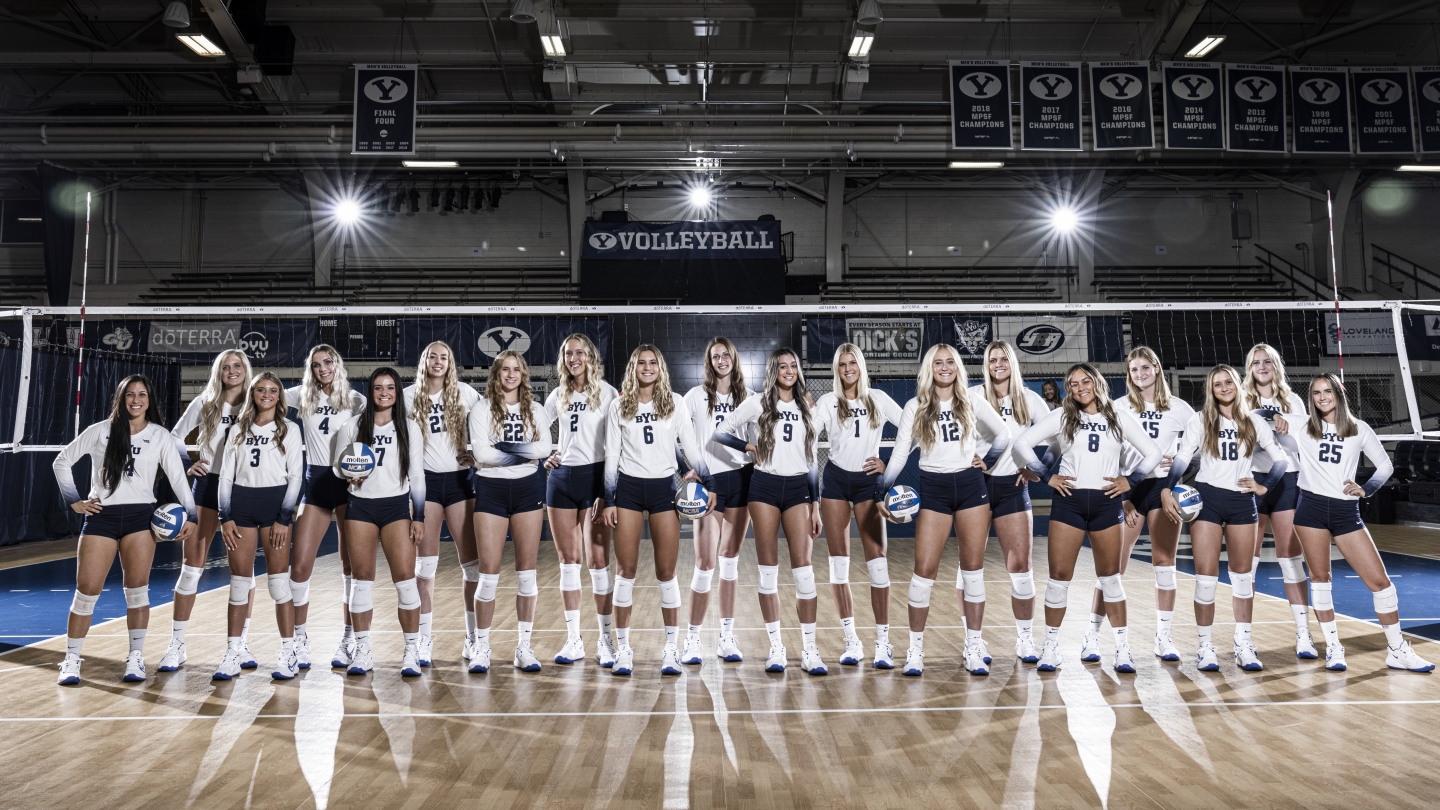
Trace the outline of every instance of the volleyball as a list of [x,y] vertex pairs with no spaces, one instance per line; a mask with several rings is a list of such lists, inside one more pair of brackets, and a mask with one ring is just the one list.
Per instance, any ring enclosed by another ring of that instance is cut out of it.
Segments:
[[709,493],[699,482],[687,481],[678,490],[675,497],[675,509],[681,516],[691,520],[696,520],[703,516],[709,508]]
[[152,532],[161,540],[173,540],[178,536],[185,526],[187,519],[184,507],[177,503],[167,503],[156,508],[153,513],[151,523]]
[[355,481],[364,480],[372,473],[376,465],[376,456],[372,448],[361,442],[354,442],[347,447],[340,457],[340,468],[343,474],[347,479]]
[[1186,522],[1193,521],[1202,510],[1203,502],[1201,495],[1195,488],[1187,485],[1180,485],[1172,488],[1172,493],[1177,503],[1182,520]]
[[910,522],[918,511],[920,506],[920,500],[914,489],[903,485],[898,485],[888,490],[885,499],[886,508],[897,521],[904,523]]

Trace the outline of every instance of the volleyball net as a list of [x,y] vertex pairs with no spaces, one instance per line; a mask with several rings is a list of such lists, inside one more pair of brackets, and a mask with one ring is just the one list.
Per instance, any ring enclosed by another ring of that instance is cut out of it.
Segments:
[[1048,382],[1062,392],[1064,371],[1076,362],[1093,362],[1106,377],[1113,396],[1123,396],[1126,353],[1143,344],[1158,352],[1173,392],[1197,407],[1203,402],[1205,373],[1219,362],[1243,369],[1249,348],[1266,342],[1282,355],[1291,384],[1302,396],[1313,373],[1342,370],[1353,410],[1387,440],[1440,437],[1440,306],[1411,302],[1341,302],[1338,319],[1334,302],[903,305],[455,307],[89,307],[82,324],[79,308],[32,308],[0,312],[0,452],[55,451],[73,438],[77,429],[106,417],[117,385],[127,374],[142,373],[151,378],[169,425],[203,388],[218,351],[244,350],[256,371],[269,369],[288,384],[299,383],[311,346],[329,343],[344,357],[351,383],[359,388],[374,367],[395,366],[408,385],[424,347],[438,339],[452,346],[464,380],[481,389],[494,356],[508,349],[523,353],[530,367],[536,397],[541,399],[555,383],[555,361],[566,335],[588,334],[602,353],[607,379],[618,386],[631,350],[652,343],[664,353],[676,392],[683,393],[704,380],[704,347],[713,336],[727,336],[737,345],[748,388],[762,387],[767,356],[776,348],[791,346],[803,360],[809,390],[816,396],[832,389],[831,361],[838,345],[852,341],[863,349],[873,384],[903,403],[913,395],[916,369],[928,346],[947,342],[961,354],[971,385],[979,381],[982,354],[990,340],[1006,339],[1016,346],[1026,384],[1043,395]]

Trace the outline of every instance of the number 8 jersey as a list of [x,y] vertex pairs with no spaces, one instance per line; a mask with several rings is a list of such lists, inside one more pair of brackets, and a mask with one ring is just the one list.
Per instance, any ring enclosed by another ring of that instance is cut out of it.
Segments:
[[1308,434],[1309,416],[1303,413],[1274,413],[1273,418],[1287,422],[1288,434],[1278,437],[1282,445],[1299,453],[1299,485],[1302,491],[1333,499],[1353,501],[1359,498],[1344,492],[1344,483],[1354,479],[1362,452],[1375,466],[1377,471],[1362,487],[1367,498],[1377,492],[1393,472],[1393,465],[1376,435],[1366,421],[1354,420],[1356,435],[1342,438],[1333,423],[1323,421],[1321,438],[1315,439]]

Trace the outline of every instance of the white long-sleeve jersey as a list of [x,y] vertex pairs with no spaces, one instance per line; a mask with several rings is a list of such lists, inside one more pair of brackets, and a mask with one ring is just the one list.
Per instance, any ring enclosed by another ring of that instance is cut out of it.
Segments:
[[[691,418],[695,440],[710,471],[715,472],[736,470],[753,461],[745,452],[725,445],[714,440],[714,433],[735,409],[733,394],[716,394],[715,410],[710,414],[707,396],[703,386],[696,386],[685,395],[684,399]],[[748,435],[741,435],[748,443],[756,443],[757,432],[752,428]],[[758,398],[758,393],[746,389],[745,403]],[[708,413],[713,419],[706,418]]]
[[1064,408],[1058,408],[1051,411],[1024,432],[1014,444],[1013,451],[1019,464],[1045,479],[1048,470],[1035,454],[1033,447],[1054,444],[1058,446],[1061,458],[1058,474],[1074,478],[1073,489],[1105,489],[1109,484],[1108,479],[1120,475],[1122,455],[1127,446],[1134,449],[1140,457],[1135,469],[1127,474],[1132,486],[1145,478],[1160,464],[1162,457],[1159,447],[1130,411],[1116,409],[1116,417],[1123,434],[1123,441],[1117,439],[1103,415],[1082,413],[1080,422],[1072,440],[1065,440],[1063,433]]
[[[491,409],[488,402],[481,402],[469,412],[469,427],[473,454],[480,466],[476,475],[487,478],[516,479],[539,472],[538,460],[550,456],[553,446],[550,436],[551,422],[544,407],[532,399],[528,404],[538,435],[526,435],[520,403],[507,404],[503,423],[497,426],[492,423]],[[514,456],[525,459],[516,464]]]
[[1308,432],[1309,415],[1304,413],[1277,414],[1274,419],[1284,419],[1288,424],[1288,435],[1279,437],[1280,442],[1299,455],[1299,486],[1302,491],[1333,499],[1358,501],[1358,496],[1344,493],[1344,482],[1354,480],[1362,452],[1375,465],[1376,471],[1362,487],[1366,497],[1374,495],[1392,474],[1394,467],[1377,436],[1366,422],[1356,419],[1357,435],[1341,438],[1332,422],[1324,422],[1321,438],[1313,439]]
[[[425,427],[422,432],[425,438],[424,467],[427,472],[454,472],[462,469],[457,460],[458,455],[464,448],[454,448],[445,423],[443,392],[425,395],[422,406],[426,408]],[[462,409],[467,416],[481,397],[470,384],[461,382],[458,386]],[[415,413],[418,387],[414,383],[403,390],[408,417]]]
[[[935,429],[935,440],[929,449],[921,448],[919,466],[922,471],[937,473],[954,473],[973,467],[974,458],[982,449],[991,464],[1011,448],[1013,437],[1007,425],[996,411],[982,398],[979,403],[971,403],[975,418],[975,429],[966,434],[953,412],[954,399],[940,400]],[[909,455],[918,442],[915,433],[915,423],[919,406],[918,399],[912,397],[903,410],[898,427],[896,443],[881,484],[881,490],[892,486],[907,463]]]
[[[202,460],[208,463],[209,472],[218,474],[220,468],[223,463],[227,435],[231,426],[238,418],[240,407],[223,402],[220,421],[207,444],[198,446],[199,436],[197,432],[197,461]],[[202,409],[205,401],[198,397],[191,401],[171,432],[180,455],[188,457],[185,442],[187,436],[200,427]]]
[[609,404],[606,414],[605,498],[607,506],[614,506],[619,473],[637,478],[653,479],[673,476],[679,468],[676,450],[683,451],[685,461],[692,466],[703,479],[709,479],[710,472],[700,452],[691,427],[690,417],[682,397],[672,392],[673,410],[669,418],[663,419],[656,415],[653,401],[638,403],[636,414],[627,420],[621,416],[621,401],[618,397]]
[[[1028,411],[1029,421],[1021,425],[1015,418],[1012,394],[1000,399],[998,413],[1010,430],[1012,437],[1018,437],[1029,427],[1034,424],[1049,411],[1049,405],[1034,391],[1022,387],[1021,391]],[[987,475],[1014,477],[1018,470],[1013,453],[1003,452],[986,471]],[[988,405],[989,401],[985,393],[985,383],[967,388],[967,394],[975,408],[982,402]]]
[[[91,497],[99,497],[100,506],[153,503],[156,499],[154,491],[157,473],[163,472],[191,521],[196,519],[195,507],[180,457],[175,451],[175,441],[172,435],[161,426],[151,423],[138,433],[131,434],[131,459],[113,491],[104,490],[103,464],[111,426],[109,419],[91,425],[57,454],[52,466],[62,496],[66,504],[73,504]],[[91,461],[91,482],[88,495],[82,497],[76,486],[71,467],[87,454]]]
[[[791,476],[809,474],[815,470],[818,457],[817,443],[820,426],[812,413],[812,428],[808,436],[799,404],[794,401],[777,400],[776,420],[771,429],[774,439],[771,457],[767,460],[756,459],[756,470],[779,476]],[[753,441],[758,447],[759,436],[752,440],[748,437],[758,433],[758,421],[765,405],[759,395],[747,399],[732,411],[714,431],[713,436],[730,436],[739,442]]]
[[[1255,456],[1263,453],[1279,467],[1267,463],[1267,473],[1274,471],[1282,475],[1288,467],[1286,455],[1276,439],[1270,426],[1259,416],[1248,412],[1241,417],[1251,420],[1256,430],[1257,443],[1248,454],[1238,436],[1237,422],[1221,415],[1219,420],[1218,457],[1200,449],[1203,443],[1204,431],[1202,414],[1196,413],[1186,426],[1172,465],[1170,476],[1172,482],[1178,482],[1195,454],[1200,451],[1200,464],[1195,481],[1211,486],[1238,492],[1240,479],[1252,477]],[[1259,481],[1268,488],[1275,483],[1262,476]]]
[[[1162,456],[1175,456],[1181,435],[1196,413],[1190,405],[1177,397],[1171,396],[1169,402],[1169,410],[1158,411],[1153,402],[1145,402],[1143,410],[1136,411],[1127,397],[1113,401],[1117,412],[1124,412],[1137,419],[1145,433],[1159,448]],[[1131,452],[1123,455],[1122,470],[1127,476],[1136,469],[1141,459],[1139,453]],[[1158,478],[1168,476],[1168,468],[1162,463],[1144,477]]]
[[234,485],[250,488],[287,487],[282,504],[279,522],[288,523],[294,511],[304,479],[305,465],[301,431],[292,424],[287,430],[283,445],[275,440],[277,422],[273,421],[269,424],[253,426],[246,436],[233,436],[234,441],[228,443],[225,459],[219,472],[218,511],[221,522],[228,521]]
[[366,397],[352,389],[349,393],[350,410],[336,411],[329,404],[329,398],[322,396],[318,403],[314,414],[305,417],[301,412],[303,400],[303,386],[295,386],[285,390],[287,408],[296,409],[296,418],[302,423],[306,460],[307,464],[317,466],[332,466],[332,450],[336,445],[335,438],[346,424],[353,422],[366,408]]
[[[1281,413],[1281,405],[1278,399],[1261,397],[1259,412],[1269,426],[1273,427],[1275,414]],[[1288,399],[1291,415],[1308,419],[1308,411],[1302,398],[1292,391]],[[1288,459],[1289,471],[1298,471],[1301,465],[1298,454],[1282,443],[1281,448],[1286,454]],[[1262,456],[1257,455],[1254,460],[1254,472],[1259,473],[1269,472],[1271,458],[1267,455]]]
[[569,467],[581,466],[604,462],[605,453],[605,416],[609,403],[619,395],[616,389],[603,381],[600,385],[600,404],[598,408],[592,407],[587,396],[582,393],[571,393],[562,405],[562,391],[558,388],[551,390],[544,404],[546,416],[550,423],[558,423],[560,464]]
[[817,427],[826,433],[829,444],[828,460],[841,469],[851,472],[863,472],[865,461],[872,457],[878,457],[885,423],[899,425],[902,415],[902,408],[885,392],[873,388],[869,390],[871,406],[880,415],[879,426],[873,427],[869,408],[861,400],[848,400],[850,415],[842,422],[838,415],[839,394],[832,392],[822,394],[811,413]]
[[[425,505],[425,485],[422,436],[419,426],[407,418],[404,427],[408,432],[409,451],[408,474],[402,479],[396,423],[393,419],[386,424],[375,426],[373,436],[369,444],[376,456],[376,466],[369,476],[362,480],[349,482],[348,489],[352,496],[370,499],[380,499],[409,494],[414,508],[412,520],[423,520]],[[344,448],[358,440],[359,423],[353,419],[344,423],[335,437],[336,455],[343,454]],[[336,476],[346,480],[337,459],[331,464]]]

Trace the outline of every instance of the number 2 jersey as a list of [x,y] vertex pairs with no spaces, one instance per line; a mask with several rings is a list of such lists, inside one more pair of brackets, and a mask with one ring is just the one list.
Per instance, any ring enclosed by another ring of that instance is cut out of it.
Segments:
[[[1200,465],[1195,480],[1200,483],[1236,492],[1240,491],[1239,479],[1254,477],[1267,489],[1275,484],[1288,468],[1288,461],[1271,428],[1260,416],[1246,412],[1242,418],[1250,419],[1256,431],[1256,442],[1247,455],[1239,438],[1237,422],[1220,415],[1218,427],[1217,457],[1202,449],[1204,432],[1203,414],[1196,413],[1187,425],[1170,470],[1170,487],[1179,482],[1196,451],[1200,453]],[[1262,453],[1274,463],[1267,465],[1267,474],[1262,476],[1253,475],[1254,458]]]
[[1366,497],[1374,495],[1392,474],[1394,468],[1379,439],[1366,422],[1355,419],[1356,435],[1342,438],[1333,423],[1324,422],[1320,439],[1312,438],[1308,431],[1310,415],[1303,413],[1277,414],[1272,418],[1288,422],[1288,435],[1278,436],[1281,445],[1295,451],[1299,458],[1299,486],[1302,491],[1333,499],[1354,501],[1359,497],[1344,493],[1345,481],[1354,481],[1361,453],[1365,455],[1376,468],[1375,473],[1362,487]]
[[331,466],[335,439],[343,426],[354,421],[366,406],[365,396],[352,389],[348,392],[349,410],[337,411],[330,406],[330,398],[322,393],[313,414],[305,415],[303,407],[303,386],[295,386],[285,390],[286,405],[296,411],[294,418],[302,423],[306,463],[313,466]]
[[[684,400],[692,421],[695,440],[711,473],[740,469],[752,461],[745,452],[714,440],[714,433],[735,409],[733,393],[715,395],[715,405],[712,413],[704,386],[696,386],[685,395]],[[753,444],[757,433],[752,428],[747,434],[740,437]],[[746,396],[741,405],[758,397],[757,393],[746,389]]]
[[[196,519],[195,507],[180,457],[175,451],[175,439],[162,426],[151,423],[138,433],[130,434],[130,459],[114,490],[104,490],[103,464],[111,427],[110,420],[105,420],[91,425],[57,454],[52,466],[62,497],[67,505],[89,498],[98,498],[101,506],[155,503],[156,497],[154,491],[157,473],[163,471],[172,489],[192,522]],[[72,467],[82,456],[89,456],[91,463],[91,483],[88,496],[81,496],[74,481]]]
[[376,465],[370,475],[359,481],[346,479],[339,466],[338,458],[350,444],[358,441],[359,426],[357,420],[349,420],[339,429],[334,446],[336,458],[331,466],[337,476],[348,481],[350,496],[368,499],[382,499],[408,494],[414,508],[412,520],[423,520],[425,505],[425,482],[423,462],[423,439],[419,426],[407,418],[402,428],[408,432],[409,458],[406,478],[401,477],[400,449],[397,440],[397,422],[393,419],[387,424],[374,426],[373,436],[369,444],[376,457]]
[[1153,472],[1163,459],[1160,448],[1131,412],[1115,407],[1116,419],[1124,438],[1118,438],[1103,414],[1080,413],[1080,421],[1072,438],[1067,440],[1063,431],[1064,408],[1060,407],[1047,413],[1016,440],[1012,448],[1018,463],[1045,480],[1049,471],[1036,455],[1033,448],[1039,446],[1056,445],[1061,459],[1057,474],[1073,478],[1072,489],[1102,490],[1111,485],[1109,479],[1121,475],[1122,457],[1127,447],[1133,449],[1139,457],[1134,469],[1126,476],[1133,487]]
[[605,429],[606,411],[609,405],[619,394],[614,387],[602,381],[600,386],[598,407],[593,405],[583,392],[572,392],[566,397],[560,388],[552,389],[546,399],[544,407],[547,420],[558,425],[560,464],[567,467],[575,467],[603,463],[605,459]]
[[293,513],[303,484],[305,469],[302,432],[297,425],[289,424],[282,444],[275,440],[277,422],[273,421],[269,424],[252,426],[245,436],[234,436],[227,444],[225,459],[219,472],[218,511],[221,523],[228,520],[234,485],[249,488],[266,488],[286,486],[278,522],[287,525]]
[[[427,472],[456,472],[462,468],[457,459],[458,455],[466,449],[462,446],[456,449],[447,430],[443,392],[425,395],[421,405],[425,410],[423,434],[425,438],[424,467]],[[463,382],[458,384],[461,407],[466,418],[481,397],[472,386]],[[413,384],[403,389],[408,416],[412,418],[416,410],[418,386]]]
[[[842,422],[838,415],[839,394],[829,392],[819,397],[812,415],[818,429],[823,429],[828,437],[829,449],[828,461],[849,472],[863,472],[866,459],[878,456],[885,423],[898,426],[902,417],[902,409],[891,397],[882,391],[873,388],[868,391],[870,407],[860,400],[848,400],[850,415]],[[878,424],[872,427],[871,408],[878,414]]]
[[506,405],[503,420],[498,426],[493,423],[490,403],[486,400],[478,403],[470,412],[469,419],[472,453],[480,465],[476,474],[485,478],[515,479],[538,473],[539,467],[538,460],[549,456],[552,448],[550,421],[545,408],[531,399],[528,404],[536,434],[526,435],[520,402]]
[[614,506],[620,473],[642,479],[670,478],[680,467],[678,455],[683,450],[685,461],[693,466],[702,479],[709,479],[710,472],[698,448],[691,425],[689,413],[681,396],[672,392],[673,411],[665,419],[656,414],[653,401],[637,403],[636,413],[627,419],[621,412],[622,400],[617,397],[608,404],[605,432],[606,449],[605,462],[605,500],[607,506]]

